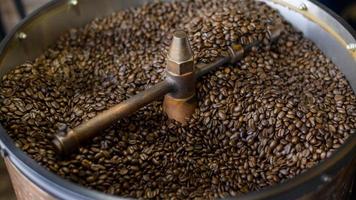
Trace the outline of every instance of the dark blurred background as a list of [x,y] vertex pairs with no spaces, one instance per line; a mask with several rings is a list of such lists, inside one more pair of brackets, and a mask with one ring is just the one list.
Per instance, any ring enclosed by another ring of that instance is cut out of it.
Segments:
[[319,2],[320,2],[326,6],[345,19],[353,28],[354,29],[356,29],[356,0],[319,0]]
[[[36,9],[50,0],[0,0],[0,41],[5,37],[6,33],[10,31],[16,23],[23,18],[29,13]],[[355,30],[356,28],[356,0],[319,0],[319,2],[323,4],[345,19]],[[12,192],[10,181],[6,173],[6,170],[2,158],[0,158],[0,200],[11,200],[15,198],[13,191]],[[356,199],[355,191],[351,199]]]

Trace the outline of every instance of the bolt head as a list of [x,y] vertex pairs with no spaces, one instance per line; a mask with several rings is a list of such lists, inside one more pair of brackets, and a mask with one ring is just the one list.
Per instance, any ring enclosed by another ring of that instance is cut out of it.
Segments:
[[304,3],[302,3],[298,6],[299,10],[306,11],[308,10],[308,8],[306,4]]
[[19,38],[17,39],[24,40],[27,38],[27,34],[23,32],[19,32],[17,36]]
[[327,182],[331,182],[332,180],[332,178],[328,175],[324,175],[326,174],[322,175],[321,179],[323,180],[321,181]]
[[167,60],[167,71],[174,74],[178,75],[182,75],[194,72],[194,57],[192,57],[189,59],[185,61],[177,61],[168,57]]
[[167,60],[167,71],[173,74],[178,75],[182,75],[194,72],[194,56],[188,39],[188,35],[183,31],[176,31],[173,35],[172,43],[171,44],[167,57],[166,62]]
[[73,6],[77,6],[79,2],[77,1],[79,0],[69,0],[68,4],[69,2],[69,5]]

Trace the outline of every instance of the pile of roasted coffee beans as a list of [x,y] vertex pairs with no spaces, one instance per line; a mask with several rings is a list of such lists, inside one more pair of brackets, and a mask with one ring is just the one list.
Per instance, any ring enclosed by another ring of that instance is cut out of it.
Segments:
[[[355,131],[356,117],[356,99],[346,79],[333,63],[310,41],[306,39],[281,18],[278,13],[263,3],[249,0],[192,0],[169,3],[154,3],[128,10],[120,11],[101,19],[96,19],[81,29],[73,29],[62,36],[55,45],[34,61],[19,66],[3,77],[0,90],[1,122],[18,146],[39,163],[58,175],[84,186],[111,194],[138,198],[183,199],[201,198],[206,199],[232,196],[261,189],[293,177],[328,157]],[[54,134],[75,126],[131,96],[158,82],[164,78],[166,50],[174,31],[183,29],[189,33],[197,62],[208,62],[213,60],[233,42],[247,44],[257,40],[262,44],[234,66],[223,66],[217,71],[202,78],[197,85],[199,107],[186,127],[167,119],[162,110],[161,102],[154,103],[142,109],[134,115],[118,122],[76,153],[64,160],[58,159],[51,143]],[[270,45],[266,30],[267,25],[282,21],[286,27],[278,41]]]

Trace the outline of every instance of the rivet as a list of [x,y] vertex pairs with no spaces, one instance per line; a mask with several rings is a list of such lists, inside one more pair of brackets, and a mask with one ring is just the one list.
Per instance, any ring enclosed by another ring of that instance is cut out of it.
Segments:
[[79,0],[69,0],[68,4],[72,6],[77,6],[79,2],[77,1]]
[[17,38],[21,40],[25,40],[27,38],[27,34],[23,32],[20,32],[17,34]]
[[5,149],[0,146],[0,156],[2,156],[4,158],[8,156],[8,155]]
[[307,11],[308,9],[307,5],[305,3],[301,3],[298,7],[298,9],[303,11]]
[[346,48],[351,51],[354,52],[356,52],[356,43],[351,43],[347,45]]
[[328,175],[322,175],[321,177],[322,181],[327,182],[331,182],[332,180],[332,178]]

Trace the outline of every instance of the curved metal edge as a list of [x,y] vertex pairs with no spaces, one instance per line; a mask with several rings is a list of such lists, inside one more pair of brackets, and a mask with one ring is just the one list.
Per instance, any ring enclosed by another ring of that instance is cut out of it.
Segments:
[[343,26],[352,36],[356,41],[356,30],[352,28],[352,26],[348,23],[340,16],[338,15],[333,11],[329,8],[323,4],[319,2],[316,0],[308,0],[323,10],[331,16]]
[[[340,42],[347,44],[350,42],[355,42],[355,32],[347,22],[331,10],[324,5],[319,2],[315,0],[301,0],[297,1],[293,0],[257,0],[263,2],[277,4],[281,6],[285,7],[296,13],[300,14],[310,21],[316,24],[326,31],[330,31],[333,36]],[[335,25],[341,25],[339,29],[329,29]],[[300,8],[301,6],[305,6],[305,10]],[[325,16],[328,19],[324,19]]]
[[[58,199],[85,200],[103,199],[112,200],[122,200],[130,198],[124,198],[116,197],[103,193],[88,189],[73,183],[58,176],[41,166],[15,145],[12,139],[7,134],[4,128],[0,124],[0,149],[2,157],[7,157],[22,174],[31,181],[33,182],[43,190]],[[6,36],[0,43],[0,61],[2,58],[3,53],[9,46],[11,40],[15,39],[19,30],[24,26],[29,23],[37,17],[55,8],[67,3],[65,0],[53,0],[40,7],[18,23]]]
[[[8,154],[11,162],[28,178],[48,193],[59,199],[107,199],[109,200],[130,199],[111,196],[82,187],[68,181],[50,172],[41,166],[18,148],[15,145],[1,125],[0,128],[0,145],[4,151]],[[292,199],[300,196],[315,189],[315,184],[322,184],[321,175],[326,174],[332,175],[352,160],[356,147],[356,135],[351,135],[343,146],[339,149],[329,158],[303,173],[283,183],[265,188],[265,189],[240,196],[237,198],[244,200],[267,199]],[[3,52],[8,46],[9,41],[15,37],[18,30],[24,25],[43,13],[54,7],[62,5],[66,1],[52,1],[43,6],[27,17],[12,30],[0,44],[0,52]],[[313,3],[318,6],[332,16],[342,25],[356,38],[354,30],[344,21],[340,17],[324,6],[317,3],[313,0]]]
[[[317,190],[319,186],[327,183],[322,179],[323,174],[332,177],[341,169],[351,163],[355,157],[354,153],[356,149],[356,135],[351,135],[345,144],[333,153],[331,157],[324,160],[315,166],[300,174],[291,179],[277,185],[267,187],[260,191],[255,191],[251,193],[237,197],[241,200],[248,200],[271,199],[276,200],[297,199],[304,195]],[[236,199],[234,198],[226,198],[229,199]]]
[[[297,199],[304,195],[317,190],[317,186],[325,184],[325,182],[322,178],[323,175],[327,175],[332,177],[341,169],[352,162],[353,159],[356,159],[355,155],[356,149],[356,135],[352,133],[342,146],[338,149],[328,158],[319,163],[315,166],[287,181],[283,183],[277,185],[271,186],[265,188],[260,191],[256,191],[245,195],[239,196],[238,199],[245,200],[273,199],[274,200]],[[331,10],[322,4],[314,0],[308,0],[308,4],[313,4],[318,7],[327,14],[334,18],[353,38],[351,39],[356,40],[356,33],[354,29],[344,20],[339,16]],[[302,0],[297,2],[302,3]],[[234,198],[227,198],[230,199],[236,199]]]
[[38,16],[39,16],[44,13],[48,10],[59,5],[63,3],[64,2],[56,1],[54,0],[42,6],[30,14],[22,20],[17,24],[15,26],[5,37],[1,42],[0,45],[0,53],[1,51],[0,58],[0,62],[3,58],[3,52],[9,47],[10,43],[10,41],[16,37],[16,35],[21,28],[28,23]]
[[52,173],[40,165],[21,150],[15,146],[11,138],[7,135],[5,130],[0,126],[0,144],[2,148],[6,153],[5,157],[9,158],[12,164],[27,178],[38,186],[44,191],[58,199],[71,199],[92,200],[97,199],[119,200],[129,199],[127,198],[116,197],[92,190],[85,188],[64,179],[53,173]]

